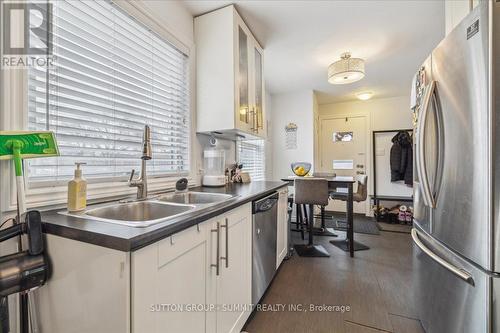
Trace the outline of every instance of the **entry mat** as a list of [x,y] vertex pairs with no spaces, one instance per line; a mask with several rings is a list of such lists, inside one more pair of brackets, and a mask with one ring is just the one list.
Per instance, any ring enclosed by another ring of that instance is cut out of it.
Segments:
[[[376,222],[370,217],[355,215],[354,217],[353,228],[354,232],[363,234],[378,235],[380,234],[380,230],[378,227]],[[342,231],[347,231],[347,226],[345,213],[341,213],[326,211],[325,213],[326,219],[326,223],[327,227],[332,227],[337,230]]]
[[378,226],[381,231],[393,232],[410,234],[411,232],[411,228],[413,228],[409,225],[395,224],[391,224],[382,222],[378,222]]

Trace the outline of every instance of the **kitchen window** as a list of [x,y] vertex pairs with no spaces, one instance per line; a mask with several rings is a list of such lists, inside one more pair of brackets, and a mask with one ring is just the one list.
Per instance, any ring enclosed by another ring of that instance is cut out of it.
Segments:
[[237,150],[238,160],[243,166],[243,171],[248,172],[250,175],[252,180],[265,180],[265,140],[249,140],[247,141],[237,141]]
[[140,169],[141,144],[144,125],[150,125],[152,132],[153,158],[148,164],[148,173],[158,176],[175,176],[189,173],[190,134],[189,59],[187,55],[110,1],[53,1],[53,45],[54,65],[50,68],[32,68],[28,70],[28,126],[30,130],[51,130],[56,133],[61,155],[57,157],[29,160],[28,178],[29,182],[50,181],[65,181],[72,177],[75,162],[86,162],[83,175],[90,179],[108,179],[125,178],[133,168]]

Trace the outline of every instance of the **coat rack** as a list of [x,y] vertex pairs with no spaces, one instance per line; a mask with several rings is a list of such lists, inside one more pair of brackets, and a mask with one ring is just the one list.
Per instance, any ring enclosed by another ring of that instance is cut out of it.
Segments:
[[394,129],[392,130],[386,130],[372,131],[372,151],[373,173],[373,185],[374,185],[372,198],[373,202],[377,209],[377,213],[375,216],[377,223],[379,220],[378,212],[380,207],[380,201],[406,202],[413,202],[413,196],[407,197],[409,196],[403,196],[377,195],[377,181],[376,150],[376,140],[377,134],[386,133],[397,133],[401,131],[413,132],[413,129]]

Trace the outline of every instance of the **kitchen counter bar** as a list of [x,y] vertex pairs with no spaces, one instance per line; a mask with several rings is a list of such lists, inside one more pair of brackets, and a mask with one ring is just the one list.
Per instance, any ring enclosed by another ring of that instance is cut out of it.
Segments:
[[283,187],[287,186],[287,182],[275,181],[255,181],[247,184],[231,184],[225,187],[218,188],[200,187],[189,188],[192,191],[231,194],[237,196],[228,200],[184,214],[170,220],[147,227],[132,227],[59,214],[60,209],[41,213],[45,233],[122,251],[128,252],[139,249],[192,226],[224,213],[243,204],[263,197]]

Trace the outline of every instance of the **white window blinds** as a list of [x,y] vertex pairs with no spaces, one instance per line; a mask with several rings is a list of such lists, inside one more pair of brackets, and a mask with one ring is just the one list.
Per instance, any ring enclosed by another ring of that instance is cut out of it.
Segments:
[[247,141],[238,141],[237,144],[238,161],[243,165],[243,171],[248,172],[250,175],[252,180],[265,180],[265,147],[264,140],[249,140]]
[[152,128],[153,160],[149,162],[149,172],[155,175],[184,174],[189,170],[189,108],[188,57],[162,38],[109,1],[53,1],[53,47],[54,65],[50,68],[30,68],[28,83],[29,90],[28,123],[30,130],[51,130],[55,132],[60,149],[61,157],[29,160],[29,181],[52,180],[65,180],[73,176],[74,162],[88,162],[83,171],[86,178],[107,178],[125,176],[134,168],[139,168],[140,164],[142,133],[145,123]]

